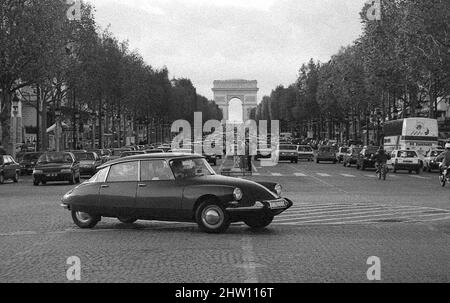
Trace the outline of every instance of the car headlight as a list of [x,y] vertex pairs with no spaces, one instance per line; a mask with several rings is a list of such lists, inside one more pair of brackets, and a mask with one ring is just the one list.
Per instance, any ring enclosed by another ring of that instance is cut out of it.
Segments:
[[282,191],[282,186],[279,184],[278,183],[275,187],[275,191],[279,197],[280,195],[281,197]]
[[43,174],[43,171],[41,170],[35,170],[34,169],[33,174]]
[[72,173],[72,170],[70,169],[63,169],[62,168],[61,173]]
[[241,189],[240,188],[236,188],[233,193],[234,198],[237,202],[238,201],[242,200],[243,196],[243,193]]

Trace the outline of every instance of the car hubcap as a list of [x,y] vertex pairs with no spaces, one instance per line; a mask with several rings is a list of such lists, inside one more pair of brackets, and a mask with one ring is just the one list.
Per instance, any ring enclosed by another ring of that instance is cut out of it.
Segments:
[[82,212],[76,212],[76,216],[78,220],[82,223],[87,223],[91,220],[91,216],[89,214]]
[[224,219],[222,210],[216,206],[215,207],[211,207],[207,208],[203,211],[202,219],[204,224],[209,227],[213,227],[213,228],[218,226],[221,225]]

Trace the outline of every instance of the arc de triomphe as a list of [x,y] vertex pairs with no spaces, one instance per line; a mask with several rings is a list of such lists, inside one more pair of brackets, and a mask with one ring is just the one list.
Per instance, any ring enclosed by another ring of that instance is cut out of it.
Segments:
[[226,123],[229,119],[229,102],[233,99],[238,99],[242,102],[243,116],[243,120],[244,122],[250,119],[250,115],[252,108],[257,108],[257,94],[259,90],[256,80],[248,81],[250,80],[233,79],[235,80],[216,80],[213,85],[214,99],[215,102],[223,112],[223,119]]

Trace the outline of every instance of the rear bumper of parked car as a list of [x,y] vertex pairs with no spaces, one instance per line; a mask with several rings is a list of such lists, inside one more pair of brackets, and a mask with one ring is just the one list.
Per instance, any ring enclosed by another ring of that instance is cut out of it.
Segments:
[[80,175],[87,175],[92,176],[96,174],[96,168],[92,166],[88,167],[80,167]]
[[71,181],[73,177],[73,173],[57,173],[55,176],[53,172],[48,174],[43,173],[45,174],[34,174],[33,176],[35,180],[46,182],[63,181]]
[[312,159],[314,158],[314,154],[299,154],[299,159]]
[[[233,220],[239,220],[247,218],[250,216],[258,216],[265,215],[276,216],[282,213],[293,206],[293,202],[290,200],[285,198],[281,198],[276,200],[268,201],[257,202],[254,206],[246,207],[241,207],[231,206],[225,209]],[[279,206],[272,208],[270,207],[271,203],[283,203],[283,206]]]
[[396,170],[417,170],[421,168],[421,165],[417,163],[416,164],[410,163],[411,164],[405,163],[398,163],[393,165]]

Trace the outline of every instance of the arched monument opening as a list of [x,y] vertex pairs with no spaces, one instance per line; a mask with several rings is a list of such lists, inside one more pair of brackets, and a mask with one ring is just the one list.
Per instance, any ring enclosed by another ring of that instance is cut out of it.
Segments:
[[215,102],[223,112],[223,119],[225,123],[230,121],[229,109],[230,107],[230,102],[235,99],[239,99],[242,104],[242,117],[241,122],[245,122],[250,119],[251,111],[252,109],[257,107],[257,94],[259,90],[256,80],[250,80],[235,79],[231,80],[215,80],[213,86],[214,100]]
[[243,102],[238,98],[234,98],[230,100],[228,108],[228,121],[234,123],[243,123],[244,116],[243,107]]

